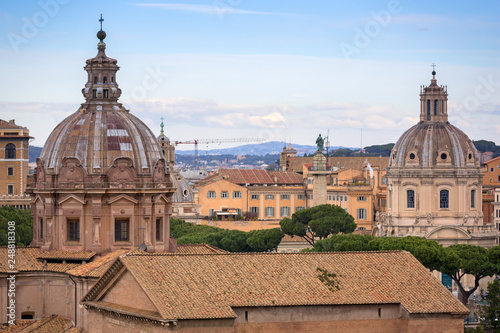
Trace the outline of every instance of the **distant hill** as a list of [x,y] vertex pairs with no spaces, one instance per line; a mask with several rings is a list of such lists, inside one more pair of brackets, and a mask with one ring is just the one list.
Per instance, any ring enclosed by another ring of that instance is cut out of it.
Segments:
[[[281,141],[271,141],[269,142],[243,145],[231,148],[215,149],[206,150],[204,149],[199,149],[200,153],[211,155],[252,155],[263,156],[267,154],[272,155],[278,154],[282,152],[284,145],[289,146]],[[304,153],[309,154],[316,152],[318,146],[312,145],[307,145],[293,144],[292,142],[292,147],[297,150],[297,155],[301,157]],[[176,150],[176,154],[183,155],[193,155],[195,150]],[[329,147],[329,151],[341,148],[350,149],[354,149],[339,146]],[[202,148],[200,144],[198,148]]]
[[41,147],[33,146],[29,146],[29,162],[36,162],[36,160],[40,155],[43,148]]

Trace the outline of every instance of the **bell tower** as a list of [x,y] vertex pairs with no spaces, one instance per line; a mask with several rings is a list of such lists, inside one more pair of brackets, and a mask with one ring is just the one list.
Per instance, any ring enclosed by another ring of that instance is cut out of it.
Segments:
[[[433,68],[432,75],[431,83],[428,87],[422,86],[420,88],[420,122],[439,122],[446,123],[448,122],[447,105],[447,97],[448,95],[446,86],[438,86],[437,81],[435,77],[436,72]],[[435,67],[434,63],[432,66]]]

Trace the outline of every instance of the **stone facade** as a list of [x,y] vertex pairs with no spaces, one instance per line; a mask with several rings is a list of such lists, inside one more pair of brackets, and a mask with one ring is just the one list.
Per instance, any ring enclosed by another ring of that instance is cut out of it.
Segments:
[[30,208],[30,200],[29,196],[25,195],[26,181],[29,171],[29,142],[32,138],[29,134],[29,129],[15,124],[15,120],[6,121],[0,119],[0,206],[12,206],[23,209]]
[[27,192],[31,195],[34,236],[32,245],[39,246],[46,251],[57,249],[81,251],[90,249],[98,254],[122,248],[135,248],[142,244],[149,251],[168,251],[170,247],[169,217],[171,213],[171,197],[174,190],[171,185],[167,166],[153,133],[143,122],[134,116],[117,101],[121,93],[116,80],[117,60],[105,56],[105,33],[101,30],[98,34],[99,39],[97,56],[86,61],[85,69],[88,74],[88,80],[82,92],[86,100],[77,111],[61,122],[50,135],[37,162],[35,174],[30,177]]
[[482,176],[478,154],[471,140],[460,130],[448,122],[447,105],[447,87],[438,86],[434,71],[431,83],[428,87],[421,87],[420,122],[404,133],[393,148],[387,173],[388,189],[388,213],[382,215],[373,234],[401,237],[408,235],[413,235],[435,240],[444,245],[464,243],[489,247],[494,246],[497,233],[491,224],[483,224],[482,199]]

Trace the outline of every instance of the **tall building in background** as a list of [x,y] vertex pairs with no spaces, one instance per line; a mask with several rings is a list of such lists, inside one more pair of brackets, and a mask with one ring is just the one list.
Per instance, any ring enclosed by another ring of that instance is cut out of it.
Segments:
[[482,175],[479,157],[474,145],[465,133],[449,123],[447,109],[447,87],[437,85],[434,70],[431,85],[421,88],[420,97],[420,122],[405,132],[397,142],[392,151],[387,173],[388,191],[388,214],[381,214],[374,235],[383,235],[399,237],[413,235],[435,240],[444,245],[463,243],[489,247],[494,246],[497,240],[497,232],[492,224],[483,223],[482,198]]
[[0,119],[0,206],[12,206],[23,209],[30,209],[30,199],[29,195],[25,195],[26,183],[29,170],[29,142],[32,138],[29,134],[29,130],[25,127],[20,126],[15,124],[15,120],[6,121]]

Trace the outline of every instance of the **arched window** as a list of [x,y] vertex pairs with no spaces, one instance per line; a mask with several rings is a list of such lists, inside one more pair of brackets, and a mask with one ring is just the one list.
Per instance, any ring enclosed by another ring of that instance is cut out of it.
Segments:
[[111,82],[114,82],[114,76],[111,77]]
[[5,148],[5,158],[8,159],[15,159],[16,157],[16,148],[14,144],[12,143],[8,143]]
[[407,208],[415,208],[415,191],[413,190],[408,190],[406,191],[407,195]]
[[98,78],[97,76],[94,76],[94,84],[97,84]]
[[105,75],[103,78],[103,82],[104,84],[107,83],[107,78]]
[[471,191],[471,208],[476,208],[475,206],[475,202],[476,190],[474,189],[472,190]]
[[447,190],[441,190],[440,193],[440,207],[441,209],[445,209],[449,208],[449,191]]
[[429,100],[427,100],[427,120],[430,120],[431,118],[431,101]]
[[434,115],[437,116],[438,114],[438,100],[436,100],[438,99],[434,100]]

